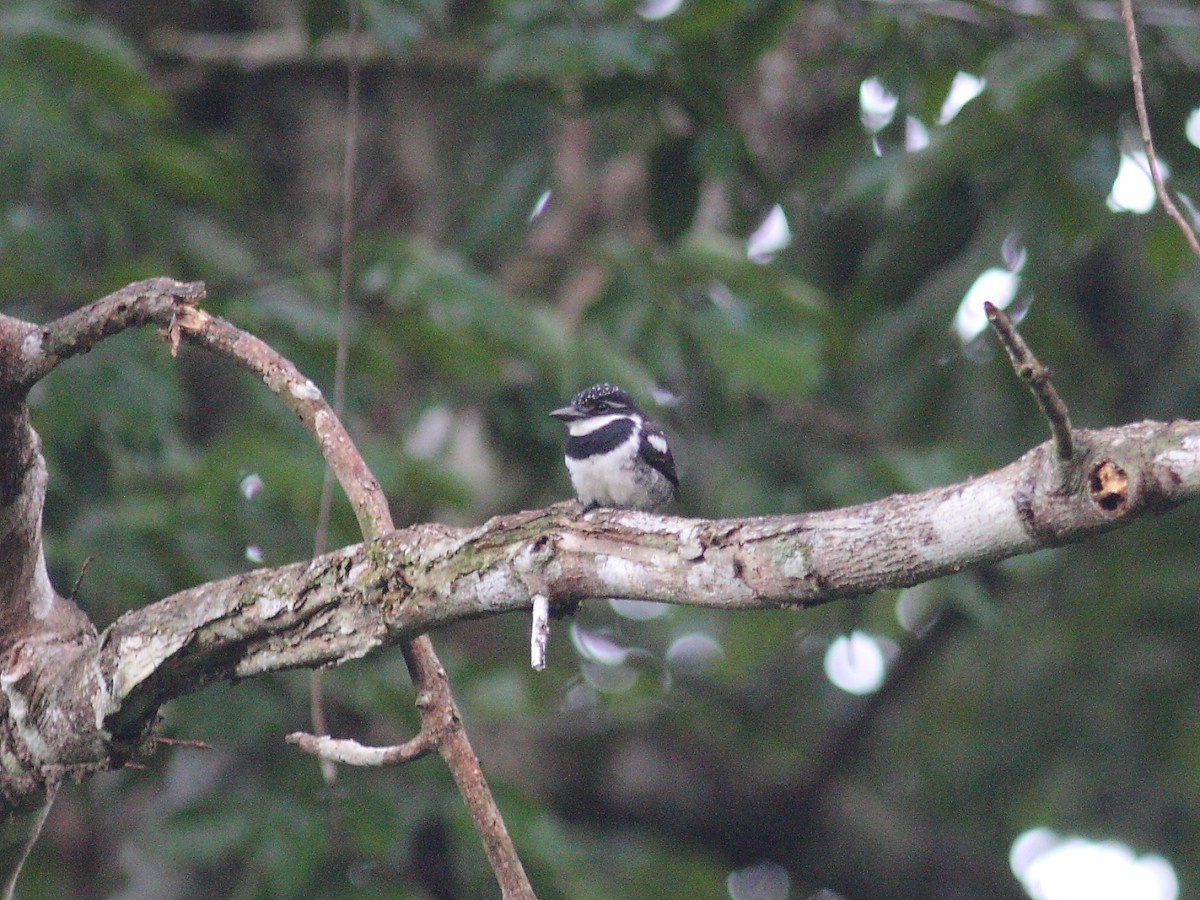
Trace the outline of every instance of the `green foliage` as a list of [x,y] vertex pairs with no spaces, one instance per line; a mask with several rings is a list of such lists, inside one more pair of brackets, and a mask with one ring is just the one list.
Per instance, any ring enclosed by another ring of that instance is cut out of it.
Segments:
[[[1106,205],[1133,115],[1120,24],[1075,14],[1017,17],[977,3],[962,22],[917,5],[695,0],[654,21],[626,2],[365,0],[365,27],[389,56],[365,66],[346,421],[400,521],[470,522],[567,497],[559,426],[544,414],[586,383],[625,384],[671,431],[683,481],[682,515],[752,515],[841,506],[955,481],[1004,464],[1046,437],[1027,394],[986,338],[965,347],[950,327],[964,294],[987,268],[1018,269],[1025,331],[1083,427],[1197,414],[1197,265],[1164,215],[1113,214]],[[597,600],[554,626],[548,672],[527,670],[527,622],[480,620],[434,635],[509,825],[542,897],[725,897],[725,876],[764,859],[788,869],[793,897],[832,887],[845,897],[1017,896],[1006,855],[1014,837],[1033,825],[1115,839],[1168,857],[1189,896],[1200,878],[1194,691],[1197,514],[1186,509],[1079,547],[1049,551],[919,588],[810,611],[736,615],[678,608],[642,622]],[[331,394],[335,356],[342,72],[307,58],[253,71],[159,57],[144,3],[100,15],[69,4],[24,3],[0,12],[0,293],[7,312],[45,321],[133,279],[162,273],[209,283],[208,309],[261,336]],[[333,789],[280,736],[308,725],[308,673],[209,687],[164,709],[164,734],[211,743],[213,751],[164,746],[146,765],[63,791],[44,841],[29,866],[29,896],[89,896],[129,888],[137,858],[162,895],[258,897],[490,896],[493,880],[445,766],[433,759],[393,771],[343,771]],[[323,464],[291,414],[254,379],[192,350],[172,360],[155,334],[120,334],[51,375],[30,398],[51,474],[45,521],[52,581],[67,592],[91,556],[78,599],[98,623],[207,579],[310,556]],[[1143,28],[1151,119],[1181,196],[1200,196],[1200,158],[1182,128],[1196,102],[1196,30]],[[324,675],[332,730],[378,744],[404,741],[417,723],[401,659],[387,652]],[[889,640],[898,682],[869,700],[833,688],[821,667],[831,640],[854,628]],[[792,242],[767,263],[749,260],[745,242],[775,203],[786,213]],[[179,27],[240,35],[259,7],[195,4]],[[896,99],[894,119],[871,136],[860,119],[859,84],[875,76]],[[303,28],[314,47],[344,28],[345,6],[305,2]],[[986,77],[986,89],[945,123],[938,118],[956,72]],[[359,539],[352,515],[337,501],[328,546]],[[914,605],[941,620],[908,630],[895,617]],[[911,117],[929,134],[923,150],[907,145]],[[588,640],[622,660],[618,666],[587,657]]]
[[206,219],[208,215],[188,207],[229,205],[244,177],[227,154],[182,132],[172,116],[168,99],[149,83],[134,51],[113,31],[93,22],[75,21],[29,3],[0,13],[0,127],[8,137],[0,166],[0,194],[5,197],[4,217],[0,224],[0,284],[9,302],[33,292],[48,294],[88,288],[80,272],[111,266],[156,272],[189,258],[180,240],[164,240],[187,214]]
[[[412,42],[445,23],[449,12],[447,0],[364,0],[363,6],[370,33],[392,52],[401,53],[408,49]],[[328,9],[336,9],[335,5],[322,3],[318,5]]]
[[516,80],[543,79],[558,84],[589,80],[598,72],[608,77],[626,73],[645,77],[654,73],[667,45],[663,37],[654,30],[642,27],[628,15],[628,4],[614,0],[588,0],[568,6],[548,0],[517,0],[498,4],[489,39],[490,50],[484,69],[484,76],[496,82]]

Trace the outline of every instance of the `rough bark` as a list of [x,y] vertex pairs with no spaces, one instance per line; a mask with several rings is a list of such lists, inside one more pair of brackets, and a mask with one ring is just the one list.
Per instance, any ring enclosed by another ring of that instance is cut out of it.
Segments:
[[725,609],[804,608],[881,589],[905,587],[973,566],[1090,537],[1147,513],[1167,510],[1200,492],[1200,422],[1145,422],[1099,431],[1077,431],[1082,476],[1061,493],[1041,488],[1054,466],[1052,444],[1041,445],[1006,467],[963,483],[838,510],[748,519],[692,520],[636,512],[599,510],[580,517],[575,502],[496,518],[475,529],[419,524],[309,560],[204,584],[123,616],[101,635],[95,652],[101,695],[78,698],[85,708],[103,710],[103,727],[117,739],[134,740],[163,702],[216,680],[248,677],[282,669],[339,663],[460,620],[527,610],[535,593],[545,593],[560,612],[587,598],[617,596]]
[[[29,387],[57,364],[123,327],[150,322],[161,325],[170,344],[187,339],[225,352],[257,373],[300,417],[329,458],[337,458],[348,439],[312,384],[261,343],[193,307],[204,289],[161,279],[129,287],[45,329],[0,316],[0,803],[7,824],[0,860],[11,875],[59,781],[122,765],[145,750],[161,704],[214,681],[337,663],[402,643],[415,680],[431,686],[418,697],[426,737],[447,761],[479,818],[496,815],[476,766],[457,766],[455,759],[473,759],[440,667],[420,636],[449,622],[529,609],[535,594],[545,595],[560,614],[587,598],[616,596],[736,610],[781,607],[799,610],[834,599],[910,585],[980,564],[1085,538],[1192,499],[1200,489],[1200,422],[1139,423],[1098,431],[1075,430],[1072,456],[1064,469],[1048,442],[1001,469],[959,484],[839,510],[748,519],[692,520],[635,512],[599,510],[580,517],[576,503],[499,517],[473,529],[427,524],[396,530],[310,560],[200,585],[125,615],[100,634],[73,602],[55,593],[46,574],[40,534],[46,470],[23,398]],[[348,457],[341,479],[369,535],[388,517],[371,474]]]

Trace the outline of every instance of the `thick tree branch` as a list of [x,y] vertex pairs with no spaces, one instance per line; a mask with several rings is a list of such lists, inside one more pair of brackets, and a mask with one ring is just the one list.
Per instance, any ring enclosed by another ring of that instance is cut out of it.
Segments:
[[[313,437],[356,512],[360,528],[367,539],[394,528],[385,495],[338,418],[314,384],[264,342],[200,310],[187,307],[175,320],[183,339],[228,356],[261,377],[265,384],[297,415]],[[535,896],[463,726],[446,674],[427,635],[413,633],[401,649],[418,695],[417,705],[422,717],[421,734],[413,740],[429,744],[443,757],[459,787],[505,898],[523,898]]]
[[1200,494],[1200,422],[1145,422],[1100,431],[1076,430],[1083,475],[1066,494],[1053,487],[1055,452],[1046,442],[1004,468],[966,482],[840,510],[748,519],[692,520],[631,511],[597,511],[581,517],[574,502],[493,519],[477,529],[418,524],[311,560],[204,584],[122,617],[103,634],[101,668],[113,690],[107,726],[121,732],[147,710],[216,678],[247,677],[279,669],[339,662],[457,621],[531,608],[530,572],[560,608],[593,597],[615,596],[725,609],[803,608],[883,589],[905,587],[984,563],[1081,540],[1125,524],[1142,514],[1163,512]]
[[[0,452],[8,444],[19,465],[10,492],[21,512],[9,533],[17,536],[8,577],[23,585],[24,601],[0,638],[15,645],[0,674],[9,708],[8,724],[17,731],[6,744],[24,751],[25,757],[0,787],[11,811],[23,806],[26,796],[44,804],[54,784],[68,771],[78,775],[123,762],[141,750],[154,721],[158,705],[139,706],[114,733],[101,722],[113,710],[111,685],[100,686],[95,631],[73,603],[56,595],[45,574],[40,535],[45,469],[23,399],[29,387],[60,363],[126,327],[151,323],[161,326],[174,354],[181,339],[226,356],[257,375],[298,417],[312,435],[351,502],[365,538],[392,530],[393,524],[382,490],[316,385],[262,341],[193,306],[204,294],[203,285],[155,279],[132,285],[40,329],[8,318],[0,322],[0,335],[7,347],[0,364],[0,399],[10,397],[16,422],[5,430],[0,419]],[[459,785],[505,897],[530,897],[534,895],[466,734],[445,673],[427,636],[413,635],[403,650],[417,693],[423,728],[417,739],[441,753]],[[41,634],[27,635],[30,609],[51,621]],[[192,667],[201,684],[211,680],[211,675]]]
[[205,297],[205,288],[202,282],[183,283],[167,278],[156,278],[134,283],[42,327],[31,326],[16,358],[20,367],[0,388],[16,397],[23,397],[30,387],[66,359],[89,351],[106,337],[129,328],[153,323],[170,330],[175,315],[182,310],[192,308]]
[[[424,634],[449,622],[529,609],[537,593],[562,610],[590,597],[618,596],[728,609],[803,608],[844,597],[911,585],[979,564],[1091,537],[1148,513],[1160,512],[1200,495],[1200,422],[1145,422],[1097,431],[1074,430],[1069,479],[1055,477],[1060,461],[1052,443],[1040,445],[1003,469],[954,485],[839,510],[748,519],[691,520],[630,511],[597,511],[581,517],[575,503],[499,517],[472,529],[429,524],[394,530],[381,491],[316,387],[266,344],[191,305],[200,294],[190,286],[157,281],[138,284],[44,328],[0,318],[0,417],[0,551],[6,555],[0,617],[0,796],[11,815],[36,809],[59,780],[122,764],[145,748],[160,705],[209,683],[287,669],[337,663],[401,643],[416,689],[423,730],[391,755],[410,756],[428,744],[447,760],[479,829],[506,896],[532,895],[466,736],[446,678]],[[229,356],[254,373],[291,407],[320,445],[372,540],[309,560],[204,584],[123,616],[98,637],[75,605],[53,593],[41,562],[40,515],[46,473],[21,393],[56,364],[114,332],[102,316],[162,326],[171,342],[184,340]]]

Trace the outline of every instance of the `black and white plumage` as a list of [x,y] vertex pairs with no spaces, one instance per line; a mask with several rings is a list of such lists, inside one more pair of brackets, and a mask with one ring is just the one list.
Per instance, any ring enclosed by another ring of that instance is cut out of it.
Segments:
[[678,479],[669,443],[661,427],[647,418],[627,392],[612,384],[602,383],[588,388],[578,393],[567,406],[552,411],[549,415],[566,423],[568,427],[565,449],[566,464],[575,492],[587,511],[598,506],[653,509],[678,496]]

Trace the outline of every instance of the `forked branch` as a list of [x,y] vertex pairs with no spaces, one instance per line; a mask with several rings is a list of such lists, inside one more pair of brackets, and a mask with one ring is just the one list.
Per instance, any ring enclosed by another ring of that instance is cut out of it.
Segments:
[[[701,521],[611,509],[580,517],[577,502],[499,517],[472,529],[430,523],[394,530],[379,488],[314,384],[263,342],[192,306],[202,290],[161,280],[133,286],[102,302],[106,314],[162,326],[171,342],[188,342],[224,354],[256,374],[294,411],[322,448],[372,540],[311,559],[204,584],[123,615],[100,636],[65,597],[57,601],[68,611],[0,647],[0,704],[9,703],[0,719],[0,798],[12,810],[24,798],[46,796],[58,780],[117,766],[144,750],[161,704],[218,680],[343,662],[391,645],[401,645],[415,685],[422,726],[418,736],[390,751],[342,746],[336,753],[394,763],[433,749],[448,761],[506,896],[533,896],[465,733],[444,672],[424,635],[447,623],[531,609],[541,594],[554,612],[590,598],[616,596],[733,610],[805,607],[883,589],[905,587],[984,563],[1086,538],[1200,496],[1200,422],[1143,422],[1098,431],[1072,430],[1065,414],[1051,416],[1070,444],[1071,480],[1060,481],[1062,448],[1055,442],[1039,445],[1008,465],[967,481],[915,494],[897,494],[860,506],[788,516]],[[1,398],[72,352],[82,352],[112,330],[95,324],[96,309],[44,329],[0,317]],[[45,468],[18,398],[16,414],[0,417],[0,446],[26,467],[8,488],[24,500],[0,510],[25,533],[37,531]],[[28,543],[23,561],[31,590],[50,586],[37,567],[41,544]]]
[[[253,373],[293,411],[313,438],[352,505],[365,538],[370,539],[394,529],[384,494],[340,421],[314,383],[266,343],[195,306],[204,295],[203,284],[182,284],[164,278],[134,284],[41,328],[10,321],[20,351],[9,359],[0,394],[21,408],[24,395],[33,384],[71,356],[88,351],[106,337],[134,325],[155,324],[161,328],[174,353],[181,340],[226,357]],[[413,634],[402,648],[418,696],[423,728],[411,746],[436,750],[445,760],[459,786],[505,897],[533,897],[533,892],[464,729],[444,671],[427,636]],[[113,693],[107,699],[110,718],[126,726],[115,731],[126,736],[133,751],[159,704],[171,691],[166,673],[141,673],[158,686],[133,710],[122,707],[125,679],[119,664],[111,673]],[[14,442],[26,442],[36,455],[36,439],[24,420],[19,420],[11,435]],[[160,632],[156,641],[161,649],[173,643]],[[88,669],[88,678],[97,679],[101,673]]]
[[[227,322],[190,307],[178,319],[183,339],[227,356],[259,376],[300,419],[319,446],[329,466],[355,510],[363,535],[367,540],[395,529],[384,493],[340,421],[315,385],[287,360],[263,342]],[[535,896],[465,730],[445,672],[427,635],[418,635],[403,646],[404,657],[418,697],[422,731],[406,745],[374,751],[374,755],[397,762],[415,758],[433,749],[443,757],[458,785],[505,898],[523,898]],[[292,741],[307,751],[314,745],[301,736],[293,734]]]

